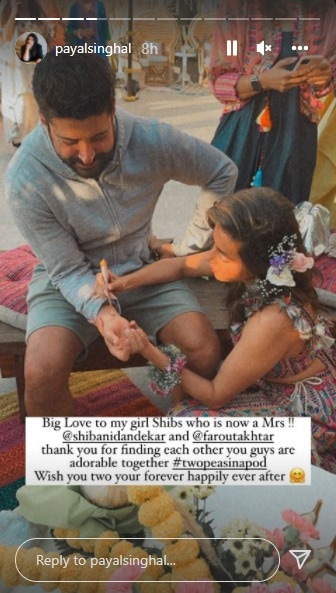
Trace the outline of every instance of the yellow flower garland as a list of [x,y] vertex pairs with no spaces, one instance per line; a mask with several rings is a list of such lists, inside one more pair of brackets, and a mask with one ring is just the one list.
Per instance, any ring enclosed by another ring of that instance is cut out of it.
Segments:
[[[147,487],[137,486],[129,486],[127,492],[129,501],[140,506],[138,516],[139,522],[151,528],[152,535],[155,539],[162,540],[170,539],[171,543],[164,547],[163,552],[167,557],[167,561],[174,564],[171,574],[171,581],[182,581],[203,579],[213,580],[208,564],[204,559],[199,557],[200,551],[198,542],[192,538],[180,539],[175,542],[174,540],[182,535],[186,530],[183,518],[170,495],[161,487]],[[142,593],[150,593],[151,590],[137,583]],[[166,589],[167,593],[174,592],[177,583],[170,583],[171,589]],[[171,499],[166,505],[167,512],[163,510],[163,500]],[[219,590],[219,583],[214,583],[214,591]],[[147,523],[142,523],[144,518]]]
[[[154,538],[165,541],[163,552],[169,564],[173,564],[172,572],[165,573],[164,566],[150,563],[136,583],[142,593],[157,593],[157,582],[160,582],[160,593],[173,593],[177,584],[171,581],[180,581],[204,579],[213,581],[208,564],[200,555],[200,549],[197,540],[191,537],[174,541],[186,532],[184,520],[171,496],[160,486],[129,486],[127,491],[129,502],[139,505],[139,522],[150,529]],[[24,575],[31,580],[39,582],[45,591],[51,592],[58,588],[64,593],[106,593],[106,582],[99,582],[101,578],[107,581],[120,566],[112,566],[108,569],[99,565],[90,569],[90,574],[97,582],[78,582],[85,579],[86,566],[77,566],[70,561],[67,568],[36,565],[34,559],[37,553],[47,558],[60,558],[60,553],[45,553],[42,549],[36,548],[26,549],[20,548],[18,566]],[[143,548],[135,547],[130,541],[120,540],[118,533],[114,531],[104,531],[95,539],[80,539],[80,533],[78,529],[69,530],[56,528],[53,533],[57,539],[65,539],[72,548],[92,553],[96,558],[117,558],[121,556],[133,558],[148,558],[148,553]],[[7,585],[13,587],[19,584],[32,585],[20,575],[16,569],[14,560],[17,549],[0,545],[0,579]],[[219,591],[219,583],[214,582],[214,591]],[[77,581],[70,584],[69,580]],[[51,580],[56,582],[41,582]]]

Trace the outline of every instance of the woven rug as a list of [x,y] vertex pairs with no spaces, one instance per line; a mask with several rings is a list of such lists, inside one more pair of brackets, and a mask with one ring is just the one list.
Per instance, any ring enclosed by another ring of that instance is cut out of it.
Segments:
[[[70,388],[75,401],[75,416],[96,416],[100,417],[117,416],[163,416],[162,412],[152,404],[126,376],[123,371],[100,371],[75,373],[70,376]],[[17,396],[14,392],[0,397],[0,510],[10,510],[16,507],[17,503],[15,494],[18,488],[24,485],[25,457],[24,426],[20,420],[17,401]]]

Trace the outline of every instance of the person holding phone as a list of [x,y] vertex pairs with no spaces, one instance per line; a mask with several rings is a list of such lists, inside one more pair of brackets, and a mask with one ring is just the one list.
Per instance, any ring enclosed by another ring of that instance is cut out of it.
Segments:
[[[209,75],[211,89],[224,108],[222,117],[213,139],[212,144],[230,156],[240,169],[236,189],[242,189],[251,186],[270,186],[282,192],[296,204],[309,199],[310,190],[316,158],[317,144],[317,125],[319,117],[320,99],[335,88],[336,56],[335,48],[336,8],[332,0],[315,1],[269,0],[224,0],[217,15],[222,19],[217,21],[213,42],[211,64]],[[228,56],[226,52],[228,39],[236,39],[238,43],[238,56]],[[244,15],[249,20],[234,20]]]

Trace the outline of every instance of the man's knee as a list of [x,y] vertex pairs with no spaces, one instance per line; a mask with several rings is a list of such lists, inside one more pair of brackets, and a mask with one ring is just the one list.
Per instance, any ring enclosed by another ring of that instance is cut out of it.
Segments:
[[206,317],[206,316],[195,312],[191,312],[177,317],[167,324],[159,333],[158,338],[164,342],[173,343],[180,347],[183,352],[187,355],[188,363],[188,368],[206,377],[211,377],[215,375],[220,359],[221,348],[219,339],[214,329]]
[[204,325],[201,336],[198,334],[194,336],[192,341],[189,345],[189,350],[187,354],[188,358],[188,367],[203,376],[211,379],[216,373],[220,359],[221,348],[219,339],[214,329],[209,322],[209,326]]
[[67,384],[68,379],[74,363],[82,349],[82,345],[78,337],[67,330],[63,328],[42,328],[31,335],[28,340],[25,359],[25,374],[26,390],[31,390],[48,385],[50,390],[59,389],[60,385]]

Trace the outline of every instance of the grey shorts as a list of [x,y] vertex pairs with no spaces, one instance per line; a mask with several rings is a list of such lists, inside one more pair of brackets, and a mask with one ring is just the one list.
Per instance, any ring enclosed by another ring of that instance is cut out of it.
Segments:
[[[189,312],[203,312],[198,300],[183,281],[177,281],[159,285],[144,287],[120,294],[119,301],[121,308],[121,315],[129,320],[135,320],[154,341],[159,330],[178,315]],[[53,287],[43,266],[39,264],[35,269],[29,287],[27,300],[28,304],[28,315],[26,335],[26,340],[35,331],[44,327],[53,326],[58,326],[66,328],[72,331],[81,339],[86,353],[88,345],[98,337],[98,331],[84,316],[77,312],[71,304],[65,300],[59,290]]]

